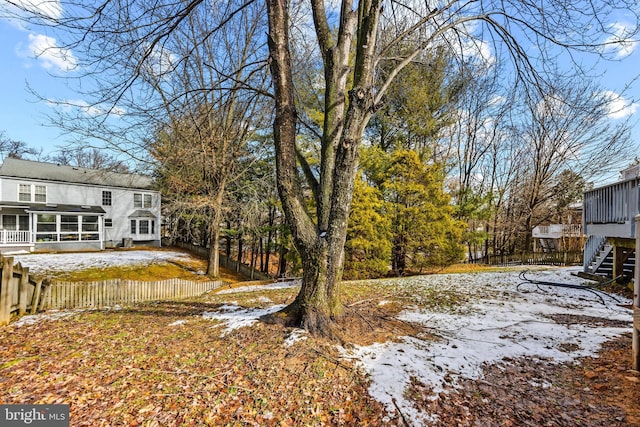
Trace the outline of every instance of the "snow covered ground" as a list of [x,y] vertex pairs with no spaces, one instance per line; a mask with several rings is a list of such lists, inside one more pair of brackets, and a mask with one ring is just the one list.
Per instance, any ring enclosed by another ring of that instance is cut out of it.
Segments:
[[[422,276],[381,281],[393,295],[401,287],[431,291],[437,294],[465,295],[464,303],[431,309],[408,306],[398,316],[403,321],[420,323],[439,340],[424,340],[414,337],[399,337],[398,342],[377,343],[369,346],[341,349],[343,358],[355,361],[371,377],[370,394],[385,405],[390,412],[395,412],[395,405],[417,425],[429,425],[430,416],[416,408],[405,396],[405,390],[413,378],[432,388],[434,400],[441,391],[461,380],[481,378],[483,365],[523,358],[539,359],[554,363],[575,361],[579,357],[595,355],[602,343],[632,329],[632,311],[622,306],[632,302],[619,297],[598,296],[580,289],[545,287],[541,289],[529,284],[517,287],[522,282],[516,271]],[[106,266],[155,263],[189,256],[181,252],[161,251],[117,251],[92,253],[19,255],[14,260],[38,272]],[[220,320],[225,333],[240,327],[250,327],[260,316],[278,310],[280,306],[273,305],[260,309],[246,309],[233,302],[233,293],[260,291],[271,288],[300,286],[296,281],[262,286],[248,286],[221,291],[229,295],[229,302],[215,311],[202,313],[202,317]],[[580,268],[555,268],[531,272],[528,276],[536,280],[583,285],[583,280],[571,275]],[[295,330],[285,344],[292,345],[306,336]],[[546,383],[540,383],[541,390],[554,385]]]
[[[403,321],[421,323],[441,340],[420,340],[414,337],[401,337],[399,342],[381,343],[342,351],[343,357],[353,360],[370,375],[372,382],[369,390],[372,396],[384,404],[393,413],[395,404],[417,424],[429,424],[429,415],[419,411],[405,397],[404,393],[412,377],[433,388],[434,399],[443,388],[462,379],[476,379],[481,377],[483,364],[502,362],[521,357],[546,360],[550,362],[571,362],[580,357],[594,355],[605,340],[631,330],[632,311],[620,305],[632,304],[630,300],[603,296],[604,303],[598,296],[580,289],[549,287],[538,288],[534,285],[517,286],[521,281],[517,272],[499,272],[424,276],[385,281],[390,287],[405,286],[429,287],[444,292],[453,292],[471,296],[470,302],[454,309],[426,310],[408,306],[399,316]],[[218,319],[224,322],[225,331],[250,325],[261,315],[279,308],[275,306],[268,309],[250,310],[229,304],[217,311],[204,313],[205,317]],[[576,284],[583,284],[583,280],[569,274],[579,268],[559,268],[531,273],[529,277],[542,281]],[[262,287],[250,287],[241,292],[259,291]],[[541,390],[554,384],[540,384]],[[240,291],[232,288],[229,293]]]
[[19,262],[25,267],[29,267],[31,272],[37,274],[47,274],[48,272],[80,270],[90,268],[100,268],[116,266],[139,265],[147,265],[190,256],[186,253],[174,251],[134,250],[122,251],[87,252],[75,253],[35,254],[13,255],[15,264]]

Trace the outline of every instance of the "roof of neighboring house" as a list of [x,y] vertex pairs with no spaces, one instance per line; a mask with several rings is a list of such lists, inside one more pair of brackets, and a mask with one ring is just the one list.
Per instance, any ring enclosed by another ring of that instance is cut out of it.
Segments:
[[0,167],[0,176],[43,180],[117,187],[150,189],[152,185],[152,178],[142,175],[119,173],[101,170],[88,169],[63,165],[12,158],[6,158]]

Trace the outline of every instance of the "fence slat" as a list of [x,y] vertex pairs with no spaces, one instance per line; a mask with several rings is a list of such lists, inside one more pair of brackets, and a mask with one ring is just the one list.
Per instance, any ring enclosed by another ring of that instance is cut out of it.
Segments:
[[8,324],[10,320],[12,299],[11,290],[11,282],[13,275],[13,257],[2,258],[2,269],[0,289],[0,325],[4,325]]
[[18,314],[22,315],[26,312],[27,304],[28,291],[29,279],[29,267],[23,267],[21,273],[19,285],[19,301]]
[[33,295],[32,297],[30,314],[35,314],[37,310],[43,281],[43,279],[38,279],[35,286]]

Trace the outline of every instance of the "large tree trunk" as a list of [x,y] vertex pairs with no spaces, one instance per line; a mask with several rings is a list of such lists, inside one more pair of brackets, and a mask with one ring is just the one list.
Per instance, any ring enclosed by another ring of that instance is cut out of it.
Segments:
[[207,275],[214,277],[218,277],[220,275],[219,268],[219,255],[220,233],[220,225],[222,217],[222,209],[224,197],[224,182],[221,189],[217,193],[214,199],[214,205],[212,209],[211,216],[208,226],[209,230],[210,240],[209,238],[210,243],[209,256],[207,270]]
[[209,225],[210,243],[207,271],[207,275],[214,277],[219,277],[219,254],[220,232],[221,206],[216,206],[213,210]]
[[[302,260],[303,276],[300,292],[293,303],[272,318],[302,327],[315,334],[331,336],[335,333],[333,321],[342,314],[339,287],[341,277],[348,218],[357,163],[358,146],[374,105],[372,85],[373,77],[373,58],[380,5],[378,0],[366,0],[358,3],[358,11],[351,10],[353,3],[347,0],[342,3],[337,37],[332,36],[324,8],[324,0],[311,0],[316,31],[325,69],[325,119],[322,139],[320,178],[314,185],[317,205],[316,224],[307,210],[296,162],[296,116],[289,42],[288,0],[268,0],[270,66],[274,91],[275,106],[274,136],[278,189],[284,212],[291,227],[293,238]],[[345,99],[350,49],[356,22],[358,22],[356,53],[352,89],[348,91],[349,103],[345,109]]]

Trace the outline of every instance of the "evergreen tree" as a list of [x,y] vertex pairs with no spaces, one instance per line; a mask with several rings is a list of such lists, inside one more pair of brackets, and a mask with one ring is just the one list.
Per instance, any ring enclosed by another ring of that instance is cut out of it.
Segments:
[[380,148],[368,148],[363,155],[363,164],[368,176],[380,190],[385,201],[388,214],[392,224],[392,267],[395,274],[402,275],[409,271],[420,272],[427,268],[445,266],[461,259],[463,251],[460,241],[466,225],[462,222],[453,218],[454,208],[450,203],[450,196],[444,192],[444,174],[441,166],[437,164],[423,164],[415,150],[397,150],[391,153],[384,153]]
[[386,275],[389,270],[391,251],[391,222],[389,217],[384,215],[384,202],[379,191],[365,182],[360,174],[356,179],[354,185],[354,194],[349,219],[349,224],[345,249],[345,264],[343,276],[346,279],[353,279],[376,278]]

